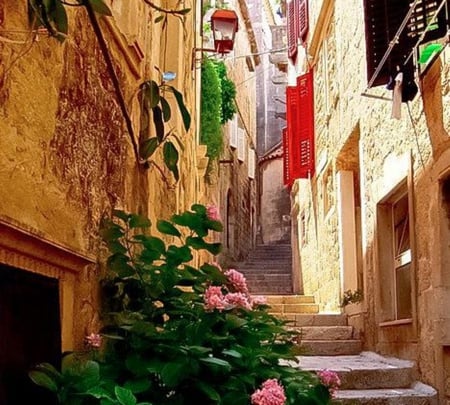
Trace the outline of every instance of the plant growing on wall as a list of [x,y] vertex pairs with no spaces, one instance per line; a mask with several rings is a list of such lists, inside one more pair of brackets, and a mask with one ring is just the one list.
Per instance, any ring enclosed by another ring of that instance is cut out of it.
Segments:
[[200,139],[207,147],[207,156],[214,159],[219,157],[223,147],[223,136],[221,124],[222,116],[222,104],[221,85],[219,77],[215,68],[214,62],[210,58],[205,58],[202,63],[201,74],[201,104],[200,127]]
[[236,87],[233,81],[228,78],[227,71],[224,61],[215,61],[214,65],[220,81],[221,97],[222,100],[221,105],[221,123],[222,125],[231,120],[236,112],[237,112],[236,107],[235,99],[236,95]]
[[[147,218],[115,210],[113,219],[104,219],[101,233],[112,254],[107,261],[109,269],[108,278],[103,282],[106,311],[102,336],[94,333],[86,337],[86,343],[92,350],[87,352],[66,354],[63,359],[61,372],[45,362],[29,373],[34,382],[54,392],[62,404],[141,405],[183,405],[200,404],[241,405],[329,404],[331,386],[318,375],[280,364],[280,359],[293,360],[293,332],[286,331],[282,322],[267,312],[267,307],[260,298],[249,295],[245,279],[242,274],[233,269],[222,271],[217,264],[204,264],[199,268],[192,267],[193,250],[205,250],[217,256],[221,245],[207,240],[210,231],[220,231],[222,227],[215,208],[193,205],[191,210],[156,223],[159,232],[179,242],[168,244],[151,232],[151,223]],[[106,340],[101,351],[102,338]]]

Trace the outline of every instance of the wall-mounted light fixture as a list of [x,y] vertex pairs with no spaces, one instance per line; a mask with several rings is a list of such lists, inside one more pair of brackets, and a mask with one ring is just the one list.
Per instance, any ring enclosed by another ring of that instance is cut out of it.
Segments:
[[194,61],[196,52],[200,51],[203,52],[208,52],[217,53],[223,55],[233,51],[235,35],[238,30],[238,17],[235,11],[226,9],[220,9],[214,11],[210,19],[214,42],[214,48],[193,48],[193,61]]

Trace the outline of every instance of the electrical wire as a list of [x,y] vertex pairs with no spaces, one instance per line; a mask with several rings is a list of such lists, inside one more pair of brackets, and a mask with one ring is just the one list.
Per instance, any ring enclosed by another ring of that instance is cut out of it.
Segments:
[[415,137],[416,144],[418,152],[419,157],[424,171],[425,173],[425,166],[420,147],[418,134],[412,115],[410,108],[409,102],[407,102],[407,109]]

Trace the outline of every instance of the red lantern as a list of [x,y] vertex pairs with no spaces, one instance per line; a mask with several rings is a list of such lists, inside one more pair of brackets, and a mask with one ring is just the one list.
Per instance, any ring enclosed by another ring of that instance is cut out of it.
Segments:
[[233,50],[234,42],[235,35],[238,29],[238,18],[236,13],[232,10],[223,9],[221,10],[217,10],[212,14],[211,19],[211,28],[213,33],[214,39],[214,47],[216,52],[222,54],[228,53]]

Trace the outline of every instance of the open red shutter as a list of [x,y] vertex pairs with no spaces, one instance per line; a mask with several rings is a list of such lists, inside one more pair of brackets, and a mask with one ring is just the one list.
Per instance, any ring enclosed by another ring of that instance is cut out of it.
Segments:
[[296,5],[295,7],[296,0],[292,0],[289,2],[287,2],[287,29],[288,51],[288,57],[294,61],[296,57],[297,53],[297,48],[298,28],[296,16]]
[[289,137],[287,128],[283,128],[282,130],[283,138],[283,179],[284,185],[289,186],[292,184],[292,180],[290,176],[290,160],[289,141]]
[[313,70],[297,78],[298,100],[298,132],[296,136],[295,142],[299,157],[298,164],[298,168],[296,168],[296,178],[306,178],[313,177],[315,165],[314,153],[315,155],[314,134],[314,103],[313,80]]
[[298,88],[291,86],[286,87],[287,119],[287,129],[289,161],[289,177],[291,182],[299,177],[300,148],[298,147],[299,143],[299,111]]
[[297,9],[298,29],[298,37],[303,43],[306,42],[308,32],[309,28],[308,11],[308,0],[298,0],[296,1],[297,5]]

